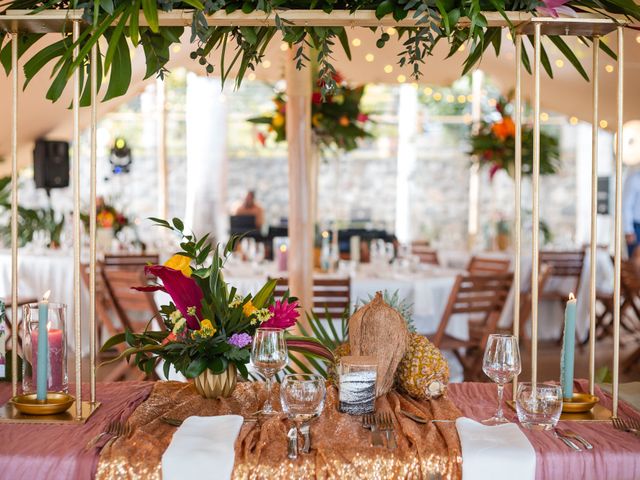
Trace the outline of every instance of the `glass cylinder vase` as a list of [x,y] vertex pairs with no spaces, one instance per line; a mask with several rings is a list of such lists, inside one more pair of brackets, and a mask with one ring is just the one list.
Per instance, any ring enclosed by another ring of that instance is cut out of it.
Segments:
[[[38,392],[68,392],[67,351],[66,304],[40,302],[23,305],[22,328],[22,349],[23,353],[22,380],[23,394]],[[46,325],[46,329],[41,329],[39,325]],[[44,357],[46,361],[39,361]]]

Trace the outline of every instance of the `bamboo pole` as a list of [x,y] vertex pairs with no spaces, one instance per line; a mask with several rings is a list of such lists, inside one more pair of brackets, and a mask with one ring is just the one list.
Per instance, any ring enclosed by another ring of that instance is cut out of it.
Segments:
[[96,199],[96,183],[97,151],[97,44],[91,48],[90,72],[91,80],[90,86],[91,104],[90,151],[90,205],[89,209],[90,229],[90,249],[89,270],[90,280],[89,284],[90,304],[90,400],[93,405],[96,401],[96,346],[97,336],[96,313]]
[[12,253],[11,272],[12,336],[12,392],[13,396],[17,395],[18,369],[18,314],[18,226],[17,222],[18,210],[18,171],[17,148],[18,94],[18,37],[17,33],[12,33],[11,44],[12,85],[11,142],[12,167],[11,174],[11,249]]

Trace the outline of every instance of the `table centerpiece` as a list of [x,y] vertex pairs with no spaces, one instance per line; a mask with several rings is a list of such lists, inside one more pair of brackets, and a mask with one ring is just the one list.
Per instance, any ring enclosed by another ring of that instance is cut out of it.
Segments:
[[[159,330],[152,328],[152,318],[142,334],[129,331],[115,335],[101,347],[105,350],[124,342],[129,346],[117,357],[109,362],[132,357],[140,369],[151,375],[160,360],[164,361],[163,367],[164,375],[168,377],[171,366],[188,378],[192,378],[199,394],[206,398],[229,397],[235,388],[238,373],[246,379],[249,375],[247,368],[253,336],[259,327],[287,329],[295,325],[299,317],[297,299],[285,293],[281,298],[274,299],[275,279],[270,280],[254,295],[239,295],[237,289],[226,283],[223,274],[224,263],[233,250],[239,237],[232,237],[223,248],[219,243],[215,248],[209,241],[209,234],[198,239],[193,233],[187,233],[182,221],[176,217],[170,222],[152,217],[155,225],[166,228],[179,235],[181,249],[163,265],[148,265],[144,267],[147,276],[158,278],[160,283],[131,287],[142,292],[165,291],[171,298],[171,302],[161,306],[158,316],[161,321]],[[322,350],[321,344],[315,340],[288,335],[293,347],[304,350],[307,344],[311,350]]]

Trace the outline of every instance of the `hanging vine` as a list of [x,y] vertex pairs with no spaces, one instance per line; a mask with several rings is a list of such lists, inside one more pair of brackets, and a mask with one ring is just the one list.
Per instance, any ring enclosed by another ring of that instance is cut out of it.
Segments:
[[[333,55],[338,43],[350,59],[349,41],[344,27],[295,26],[278,14],[290,9],[319,9],[327,13],[337,10],[374,10],[378,19],[391,15],[399,21],[409,16],[417,21],[416,26],[396,28],[403,43],[398,62],[399,66],[409,66],[415,79],[420,77],[428,57],[439,42],[444,41],[450,45],[449,56],[455,55],[466,42],[470,45],[463,66],[463,74],[473,68],[491,45],[498,55],[501,47],[501,28],[489,26],[483,11],[499,12],[507,19],[507,11],[555,14],[555,9],[543,0],[315,0],[309,2],[298,0],[102,0],[85,1],[71,0],[14,0],[2,5],[0,15],[11,9],[39,11],[50,10],[83,9],[83,19],[87,25],[74,45],[69,31],[63,31],[61,39],[33,53],[24,64],[25,86],[47,65],[53,64],[51,84],[45,97],[53,101],[58,100],[74,71],[79,70],[81,82],[81,105],[89,105],[91,72],[89,66],[90,51],[93,45],[98,44],[97,84],[101,84],[103,78],[109,78],[103,101],[125,94],[128,89],[132,75],[130,48],[142,46],[146,63],[145,79],[155,75],[161,78],[167,73],[166,65],[170,58],[172,45],[179,42],[185,28],[160,26],[159,12],[169,12],[175,9],[193,9],[191,27],[192,59],[199,62],[210,75],[218,69],[224,83],[235,70],[236,86],[240,85],[247,71],[253,70],[262,62],[267,47],[277,33],[294,49],[297,68],[304,68],[311,61],[304,46],[310,46],[316,56],[323,96],[335,89]],[[568,7],[578,11],[595,11],[606,16],[621,14],[632,20],[640,21],[640,7],[632,0],[569,0],[562,8]],[[274,14],[275,26],[208,26],[207,17],[218,12],[236,12]],[[549,36],[550,40],[586,80],[588,75],[571,49],[560,36]],[[17,54],[21,57],[31,51],[43,34],[20,32]],[[8,74],[11,68],[11,49],[7,31],[0,31],[0,62]],[[542,63],[548,74],[554,76],[547,52],[542,50]],[[376,46],[383,49],[390,37],[388,32],[381,32]],[[222,53],[219,66],[211,63],[210,54],[219,49]],[[530,62],[523,48],[523,64],[530,72]],[[602,41],[599,46],[610,56],[616,56]],[[148,26],[138,25],[141,10]],[[72,54],[76,45],[81,53],[75,60]],[[225,62],[225,53],[233,51],[231,61]]]

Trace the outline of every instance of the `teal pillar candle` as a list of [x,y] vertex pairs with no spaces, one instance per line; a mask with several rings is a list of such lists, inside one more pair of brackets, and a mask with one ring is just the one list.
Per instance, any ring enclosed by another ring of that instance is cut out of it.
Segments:
[[43,296],[43,300],[38,303],[38,319],[37,352],[37,401],[45,401],[47,396],[49,352],[48,337],[48,301],[49,291]]
[[570,294],[569,300],[567,301],[565,311],[564,327],[563,344],[561,358],[561,383],[564,400],[570,400],[573,395],[574,365],[575,355],[575,333],[576,311],[576,300],[573,294]]

